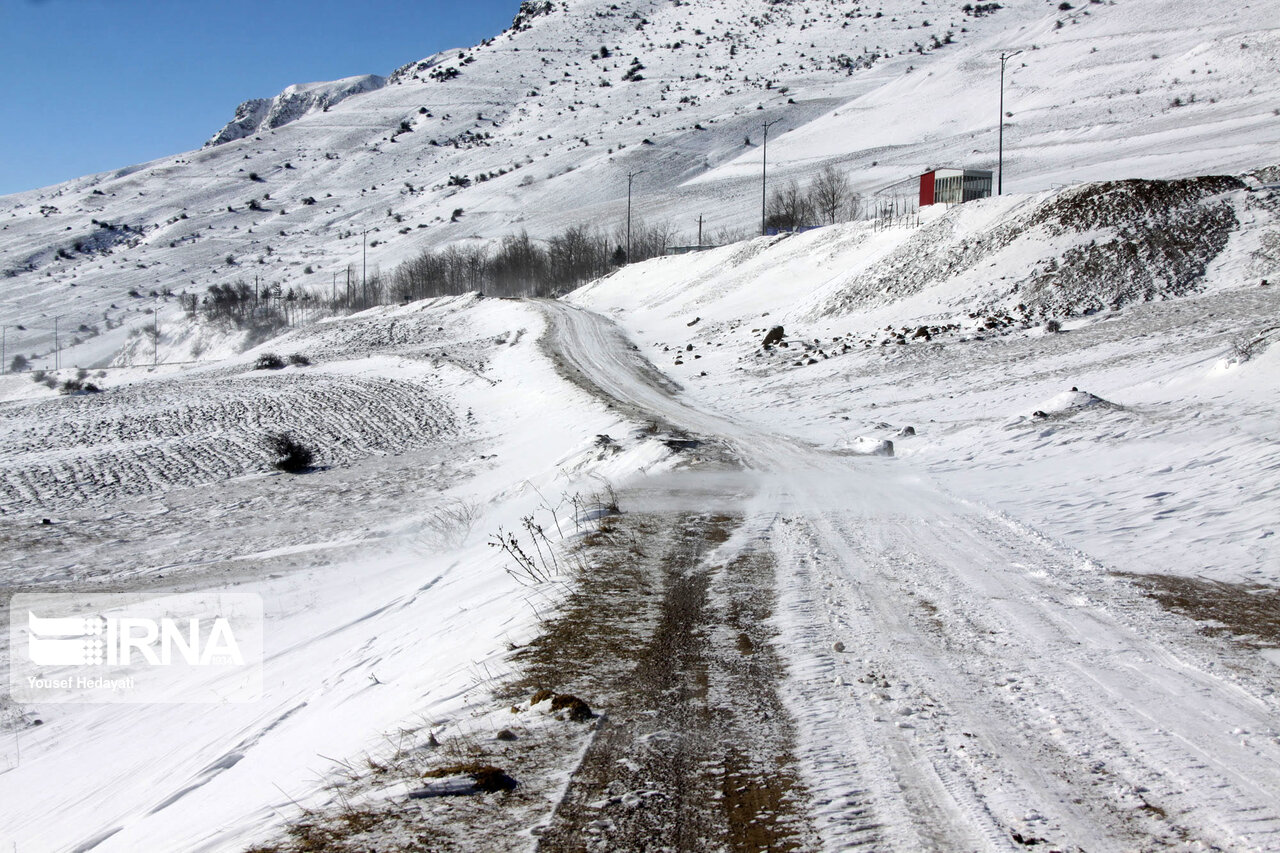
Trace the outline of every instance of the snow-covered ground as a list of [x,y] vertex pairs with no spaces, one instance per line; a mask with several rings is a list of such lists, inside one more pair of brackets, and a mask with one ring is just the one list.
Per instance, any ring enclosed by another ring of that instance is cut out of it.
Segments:
[[[676,571],[707,576],[712,609],[733,610],[733,566],[772,572],[771,617],[753,641],[777,652],[776,697],[790,710],[798,844],[827,849],[1274,849],[1280,846],[1280,625],[1269,609],[1280,583],[1275,527],[1280,514],[1280,201],[1273,190],[1279,8],[1182,2],[1016,3],[980,17],[928,0],[804,4],[571,0],[489,42],[374,77],[297,87],[274,101],[247,104],[218,146],[0,200],[0,305],[8,348],[51,368],[55,315],[63,348],[51,383],[85,374],[102,392],[66,395],[26,374],[0,376],[0,574],[6,591],[250,591],[265,602],[263,701],[229,706],[0,704],[0,849],[244,851],[303,813],[349,815],[350,802],[386,802],[438,829],[465,809],[404,797],[421,780],[381,776],[388,757],[485,740],[514,718],[494,694],[520,675],[520,651],[544,632],[582,575],[523,576],[492,541],[537,516],[559,553],[591,554],[575,514],[613,489],[625,513],[667,530],[628,546],[651,563],[690,518],[724,535]],[[360,256],[362,231],[372,228],[371,265],[386,268],[426,246],[621,219],[627,170],[642,169],[642,216],[749,233],[757,221],[760,120],[783,119],[769,139],[770,173],[782,180],[841,163],[864,193],[944,162],[989,168],[994,134],[987,114],[999,49],[1022,49],[1009,68],[1006,196],[887,222],[855,222],[627,266],[555,303],[455,297],[318,320],[264,342],[187,317],[164,295],[242,278],[326,292]],[[606,811],[649,796],[611,790],[600,799],[574,774],[600,728],[562,730],[532,703],[515,698],[525,744],[550,742],[510,811],[479,798],[464,817],[498,849],[531,849],[563,802]],[[317,448],[316,468],[295,477],[271,471],[263,437],[283,429]],[[305,356],[309,364],[256,370],[265,353]],[[734,634],[717,624],[706,635],[733,645]]]
[[[327,755],[350,759],[404,726],[466,727],[465,709],[507,671],[508,645],[525,641],[558,590],[524,587],[486,543],[499,529],[519,529],[520,516],[600,487],[597,478],[664,463],[667,452],[655,439],[604,465],[594,464],[594,435],[617,430],[618,417],[560,381],[537,347],[543,320],[529,305],[467,298],[372,312],[315,326],[262,347],[308,354],[311,367],[253,371],[255,353],[176,371],[112,373],[100,394],[66,398],[51,391],[6,405],[5,587],[14,590],[234,590],[262,595],[267,619],[263,702],[207,708],[179,705],[6,707],[1,782],[5,841],[22,851],[71,849],[111,836],[100,849],[240,849],[334,768]],[[271,472],[261,434],[284,427],[318,448],[320,469],[294,478]],[[29,377],[5,377],[6,392],[28,395]]]
[[[848,225],[629,267],[573,295],[573,301],[621,319],[651,358],[697,399],[738,420],[763,423],[829,448],[861,435],[892,439],[898,455],[925,467],[937,480],[1080,546],[1117,569],[1182,572],[1222,580],[1280,583],[1272,536],[1280,478],[1276,466],[1275,349],[1244,361],[1235,345],[1257,338],[1274,342],[1276,307],[1275,258],[1258,249],[1276,236],[1275,204],[1238,190],[1239,225],[1184,283],[1169,273],[1187,261],[1140,264],[1157,294],[1195,290],[1182,300],[1146,302],[1125,283],[1123,270],[1100,269],[1074,251],[1108,243],[1107,226],[1028,235],[1021,223],[1057,206],[1041,197],[1013,196],[949,210],[931,209],[919,230]],[[765,352],[758,345],[775,324],[786,328],[786,345]],[[1141,245],[1134,227],[1117,222],[1127,246]],[[1062,332],[1045,332],[1046,322],[1059,323]]]
[[[196,151],[0,198],[0,323],[6,327],[6,354],[23,353],[41,367],[51,360],[58,317],[60,345],[98,333],[111,343],[106,352],[67,353],[63,365],[99,366],[158,305],[163,346],[179,312],[164,292],[204,294],[210,285],[240,280],[325,295],[343,285],[349,265],[361,274],[366,236],[368,269],[387,271],[427,247],[520,233],[540,239],[584,223],[613,233],[626,222],[628,172],[636,172],[634,214],[649,225],[665,223],[692,244],[702,216],[704,239],[757,232],[759,220],[762,121],[778,121],[767,138],[771,182],[809,181],[825,163],[836,165],[866,197],[936,166],[995,167],[999,54],[1019,49],[1006,74],[1005,190],[1026,193],[1084,180],[1238,173],[1274,163],[1280,102],[1280,6],[1273,0],[1229,5],[1180,0],[1071,3],[1018,0],[986,14],[967,13],[953,0],[815,0],[809,3],[573,0],[483,44],[445,52],[383,75],[301,86],[239,111],[266,122],[249,135]],[[645,67],[626,79],[635,59]]]
[[[769,547],[779,563],[779,643],[793,667],[788,691],[824,843],[832,850],[864,844],[891,849],[1003,849],[1013,838],[1088,849],[1271,849],[1280,830],[1275,763],[1279,739],[1275,621],[1251,622],[1248,598],[1264,595],[1274,611],[1280,567],[1274,536],[1280,490],[1275,411],[1280,349],[1241,354],[1242,341],[1276,341],[1277,292],[1254,275],[1255,252],[1223,253],[1196,295],[1075,315],[1054,334],[1038,322],[987,323],[1028,293],[1025,262],[983,264],[987,287],[971,291],[962,270],[916,289],[932,259],[892,268],[906,295],[835,316],[813,312],[866,279],[861,269],[893,237],[850,226],[628,268],[569,297],[572,302],[611,315],[683,389],[681,406],[701,414],[672,421],[734,442],[756,475],[730,484],[722,496],[749,495],[744,547]],[[1183,590],[1171,616],[1141,594],[1166,588]],[[979,219],[982,212],[953,210],[921,231]],[[1206,599],[1214,589],[1234,589],[1234,608],[1213,611]],[[766,351],[759,344],[774,324],[785,326],[784,343]],[[894,459],[849,455],[888,440]],[[986,236],[976,228],[956,237],[957,243]]]
[[[1001,837],[1091,840],[1087,847],[1139,846],[1184,838],[1229,849],[1266,849],[1279,833],[1274,637],[1251,635],[1243,624],[1206,638],[1188,617],[1160,610],[1129,574],[1274,588],[1280,584],[1273,536],[1280,482],[1275,450],[1277,289],[1259,284],[1275,263],[1257,249],[1275,229],[1271,202],[1240,188],[1224,197],[1237,221],[1191,286],[1162,278],[1165,299],[1135,300],[1121,280],[1075,281],[1069,261],[1056,267],[1068,295],[1034,301],[1046,257],[1069,258],[1072,244],[1107,240],[1106,226],[1038,242],[1025,239],[1026,211],[1057,196],[1016,197],[929,214],[918,229],[855,224],[634,265],[573,294],[566,305],[464,297],[379,309],[306,327],[242,353],[189,365],[107,372],[102,394],[63,397],[25,377],[5,377],[5,576],[12,589],[249,590],[266,602],[268,658],[261,704],[203,709],[193,730],[187,706],[10,706],[0,787],[15,816],[5,826],[20,849],[240,849],[307,803],[332,802],[331,774],[398,739],[492,727],[489,695],[571,578],[525,587],[486,541],[524,516],[609,484],[643,512],[713,507],[742,521],[718,559],[764,546],[777,563],[777,645],[792,674],[781,690],[797,718],[796,756],[814,798],[814,829],[830,848],[866,840],[895,849],[1001,848]],[[898,290],[871,306],[859,293],[906,245],[943,232],[954,246],[988,245],[943,277],[929,252],[892,267]],[[268,472],[262,432],[284,427],[316,443],[321,468],[298,478]],[[716,470],[663,478],[684,457],[663,440],[672,428],[708,445]],[[311,365],[255,371],[258,355],[303,353]],[[859,439],[893,442],[894,457],[859,456]],[[786,333],[767,350],[760,342],[775,324]],[[1247,359],[1235,344],[1260,339]]]

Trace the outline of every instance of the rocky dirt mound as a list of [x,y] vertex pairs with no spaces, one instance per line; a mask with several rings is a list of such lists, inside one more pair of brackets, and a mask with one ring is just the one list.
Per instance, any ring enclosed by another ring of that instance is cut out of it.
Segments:
[[1210,263],[1221,253],[1239,223],[1232,193],[1245,185],[1234,177],[1211,176],[1170,181],[1132,180],[1091,183],[1069,188],[990,220],[990,201],[962,206],[924,227],[875,266],[851,279],[823,308],[822,313],[845,313],[858,307],[900,299],[961,278],[980,286],[999,276],[999,285],[983,307],[1022,305],[1030,315],[1041,317],[1066,316],[1186,294],[1198,288]]

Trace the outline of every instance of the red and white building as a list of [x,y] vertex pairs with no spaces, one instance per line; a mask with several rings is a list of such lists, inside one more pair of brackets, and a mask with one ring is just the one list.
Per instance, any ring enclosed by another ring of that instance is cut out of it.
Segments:
[[938,168],[925,173],[919,177],[919,203],[921,207],[938,203],[957,204],[991,196],[993,183],[991,171],[953,168]]

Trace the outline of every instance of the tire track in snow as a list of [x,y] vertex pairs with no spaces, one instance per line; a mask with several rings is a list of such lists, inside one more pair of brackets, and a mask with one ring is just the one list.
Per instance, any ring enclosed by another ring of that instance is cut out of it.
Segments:
[[[1131,618],[1143,606],[1136,590],[1119,584],[1101,585],[1096,572],[1082,575],[1074,555],[1056,551],[917,482],[900,464],[835,457],[690,407],[666,388],[657,388],[617,343],[626,341],[605,319],[559,304],[547,307],[558,345],[588,387],[638,413],[723,441],[756,472],[747,520],[762,542],[774,539],[783,596],[781,645],[792,660],[794,677],[786,686],[801,735],[801,753],[818,800],[814,813],[828,848],[858,845],[866,828],[877,824],[883,849],[1018,849],[1043,842],[1086,849],[1263,849],[1280,846],[1280,744],[1278,711],[1217,674],[1193,667],[1179,657],[1177,628],[1146,635],[1151,622]],[[742,490],[729,489],[719,497],[731,504]],[[839,640],[844,652],[819,652]]]

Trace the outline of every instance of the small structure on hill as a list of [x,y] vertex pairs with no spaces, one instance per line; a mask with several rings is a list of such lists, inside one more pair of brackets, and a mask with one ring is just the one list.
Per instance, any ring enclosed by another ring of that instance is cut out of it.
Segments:
[[992,196],[992,171],[952,168],[932,169],[919,177],[919,205],[922,207],[938,203],[957,204]]

